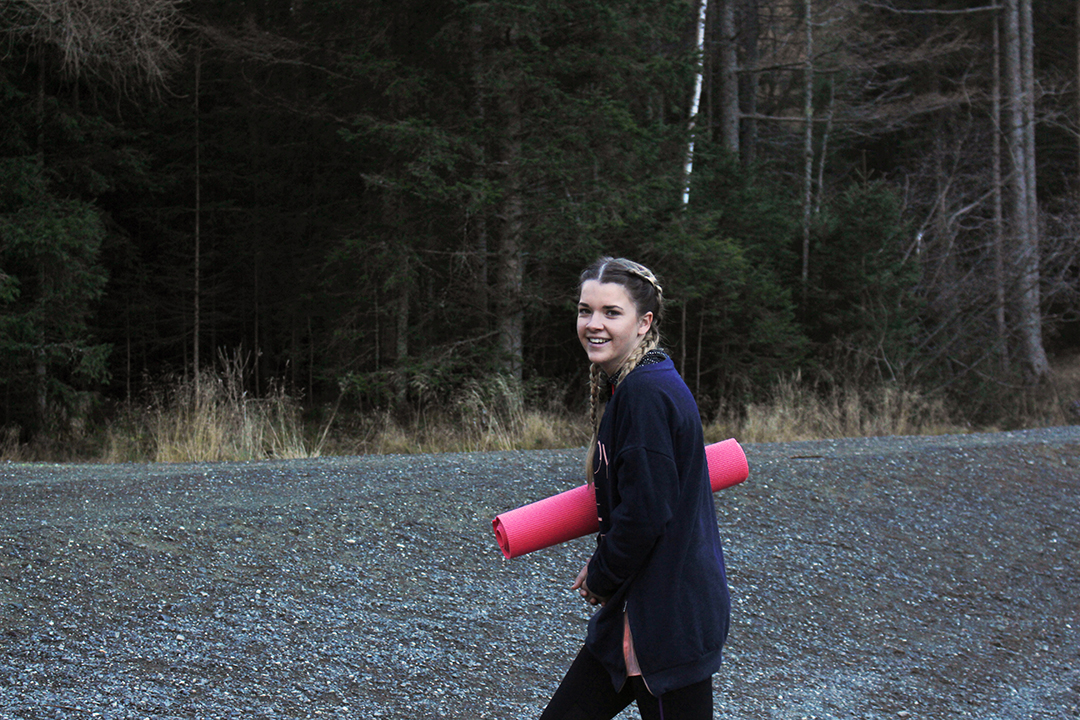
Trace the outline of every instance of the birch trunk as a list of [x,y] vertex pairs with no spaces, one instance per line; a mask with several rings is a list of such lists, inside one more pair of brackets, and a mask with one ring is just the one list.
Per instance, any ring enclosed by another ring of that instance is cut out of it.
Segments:
[[688,128],[689,134],[688,146],[684,166],[684,180],[682,202],[684,207],[689,203],[690,183],[692,173],[696,124],[702,90],[704,70],[703,66],[705,27],[708,5],[707,0],[700,0],[698,11],[696,41],[698,56],[695,78],[695,86],[692,99],[689,124]]

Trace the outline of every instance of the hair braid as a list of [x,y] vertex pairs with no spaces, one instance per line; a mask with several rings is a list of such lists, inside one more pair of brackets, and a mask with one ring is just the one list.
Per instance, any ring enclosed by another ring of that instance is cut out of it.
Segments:
[[599,414],[601,387],[601,371],[598,365],[590,363],[590,425],[591,435],[585,462],[585,470],[587,482],[591,488],[593,482],[594,462],[598,436]]
[[595,429],[598,423],[598,408],[600,403],[601,383],[601,371],[598,365],[590,364],[590,426]]

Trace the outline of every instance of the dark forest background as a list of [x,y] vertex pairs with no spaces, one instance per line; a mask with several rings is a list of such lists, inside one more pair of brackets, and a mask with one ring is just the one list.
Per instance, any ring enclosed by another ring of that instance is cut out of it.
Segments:
[[[241,395],[295,397],[318,427],[375,412],[404,417],[460,399],[461,389],[497,376],[521,402],[581,408],[586,375],[573,327],[576,273],[599,254],[627,255],[656,269],[670,301],[662,331],[707,420],[742,411],[794,377],[822,394],[839,385],[901,388],[943,400],[957,422],[984,426],[1023,423],[1053,385],[1054,361],[1080,348],[1077,169],[1080,152],[1076,2],[1016,0],[712,0],[704,10],[703,53],[696,42],[700,0],[394,0],[0,0],[0,422],[9,444],[59,442],[161,400],[162,388],[238,371]],[[1047,407],[1066,408],[1073,399],[1054,395]]]

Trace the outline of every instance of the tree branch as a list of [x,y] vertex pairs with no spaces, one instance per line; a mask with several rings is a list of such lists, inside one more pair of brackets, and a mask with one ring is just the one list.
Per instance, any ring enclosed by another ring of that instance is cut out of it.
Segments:
[[872,8],[884,10],[899,14],[906,14],[921,15],[926,14],[945,15],[969,14],[973,13],[991,11],[997,11],[1002,8],[997,5],[984,6],[973,8],[951,10],[943,9],[926,9],[918,10],[900,9],[887,4],[872,2],[865,2],[864,5]]

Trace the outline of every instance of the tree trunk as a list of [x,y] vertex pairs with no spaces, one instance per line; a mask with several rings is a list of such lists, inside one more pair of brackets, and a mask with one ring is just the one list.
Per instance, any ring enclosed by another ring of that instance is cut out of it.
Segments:
[[37,162],[40,169],[44,169],[45,123],[44,118],[45,80],[46,52],[44,48],[38,48],[38,69],[36,95],[34,106],[35,110],[35,118],[37,135],[35,153]]
[[742,52],[742,72],[739,77],[740,87],[739,98],[742,117],[740,125],[740,158],[744,167],[752,165],[756,159],[757,137],[757,121],[754,117],[757,113],[758,77],[757,67],[759,60],[758,38],[759,34],[758,0],[742,0],[739,26],[740,30],[740,44]]
[[686,353],[688,344],[687,323],[687,311],[688,303],[684,302],[681,306],[680,321],[680,336],[681,340],[680,355],[679,372],[682,377],[686,379]]
[[835,82],[831,82],[829,88],[829,98],[825,126],[822,137],[818,163],[818,172],[816,184],[817,188],[813,210],[814,216],[818,215],[823,202],[826,160],[828,152],[828,146],[833,124],[835,101]]
[[500,205],[496,254],[496,328],[499,340],[499,361],[503,372],[520,381],[523,372],[524,312],[523,285],[523,193],[521,173],[521,118],[520,81],[514,74],[508,73],[498,102],[499,110],[498,115],[503,124],[499,161],[502,198]]
[[994,272],[995,322],[1000,365],[1002,371],[1007,372],[1009,365],[1008,330],[1006,320],[1006,294],[1004,260],[1004,243],[1003,186],[1001,140],[1001,49],[1000,14],[996,14],[993,23],[993,63],[992,114],[993,130],[992,158],[994,222]]
[[703,303],[699,316],[697,337],[696,360],[696,373],[694,394],[696,398],[701,398],[701,382],[703,370],[702,358],[703,354],[705,318],[705,307]]
[[35,353],[36,399],[36,417],[38,424],[38,430],[43,430],[47,419],[48,395],[47,391],[48,383],[48,377],[45,350],[43,346]]
[[[471,247],[470,261],[475,299],[475,305],[483,317],[488,318],[491,310],[489,306],[489,240],[487,203],[481,202],[476,205],[481,209],[469,215]],[[471,111],[478,126],[484,127],[485,109],[484,101],[486,90],[484,79],[482,24],[478,19],[469,24],[468,35],[473,97],[471,103]],[[487,163],[487,152],[483,140],[478,138],[473,145],[471,153],[475,175],[483,175]]]
[[735,0],[723,0],[719,3],[720,67],[720,126],[722,147],[737,156],[740,151],[739,117],[740,113],[737,49],[737,40],[735,18]]
[[801,277],[803,306],[805,311],[809,280],[809,264],[811,224],[813,167],[813,45],[812,0],[804,0],[805,24],[804,102],[804,161],[802,267]]
[[257,397],[261,387],[261,376],[260,372],[262,353],[261,346],[260,309],[260,271],[261,251],[256,251],[253,264],[253,334],[254,358],[253,362],[254,378],[254,391]]
[[1026,380],[1034,385],[1048,375],[1048,363],[1042,341],[1037,235],[1032,234],[1031,197],[1029,186],[1028,139],[1026,129],[1027,101],[1026,93],[1029,88],[1024,77],[1024,42],[1022,26],[1027,25],[1030,35],[1030,25],[1022,22],[1022,5],[1029,5],[1030,0],[1005,0],[1005,20],[1006,72],[1009,90],[1009,135],[1012,170],[1010,189],[1011,223],[1017,249],[1017,278],[1019,285],[1017,311],[1020,333],[1022,358]]
[[410,299],[412,282],[409,259],[407,255],[402,261],[403,265],[394,305],[396,305],[395,320],[395,358],[397,370],[395,376],[395,405],[399,410],[404,408],[407,402],[408,380],[406,373],[405,364],[409,356]]
[[201,290],[200,286],[201,246],[201,191],[200,122],[199,118],[200,108],[199,102],[201,74],[201,48],[197,43],[195,65],[194,110],[194,184],[195,196],[194,219],[194,258],[193,307],[193,370],[195,393],[199,398],[200,386],[200,339],[201,325],[200,304]]
[[707,0],[699,0],[696,37],[696,45],[698,56],[695,77],[695,86],[692,98],[688,130],[689,134],[688,146],[684,164],[684,188],[682,198],[683,207],[689,203],[690,178],[692,173],[695,136],[695,130],[699,108],[703,82],[703,65],[705,29],[708,6]]
[[1022,77],[1025,112],[1024,133],[1025,150],[1024,154],[1028,213],[1028,245],[1024,251],[1025,263],[1024,268],[1025,288],[1029,295],[1026,305],[1031,313],[1025,315],[1025,331],[1030,379],[1034,382],[1043,381],[1049,374],[1050,369],[1043,342],[1041,307],[1041,263],[1039,209],[1038,210],[1035,134],[1036,125],[1035,110],[1034,49],[1034,34],[1032,0],[1020,0],[1021,27]]
[[[35,417],[40,431],[45,427],[47,406],[47,389],[48,385],[47,366],[45,355],[45,347],[46,339],[43,332],[39,332],[39,346],[35,350]],[[36,162],[40,171],[44,174],[45,158],[44,154],[45,140],[44,100],[45,96],[45,49],[38,48],[39,63],[37,81],[37,94],[35,102],[35,109],[37,132]],[[42,286],[45,286],[44,267],[40,268]]]

